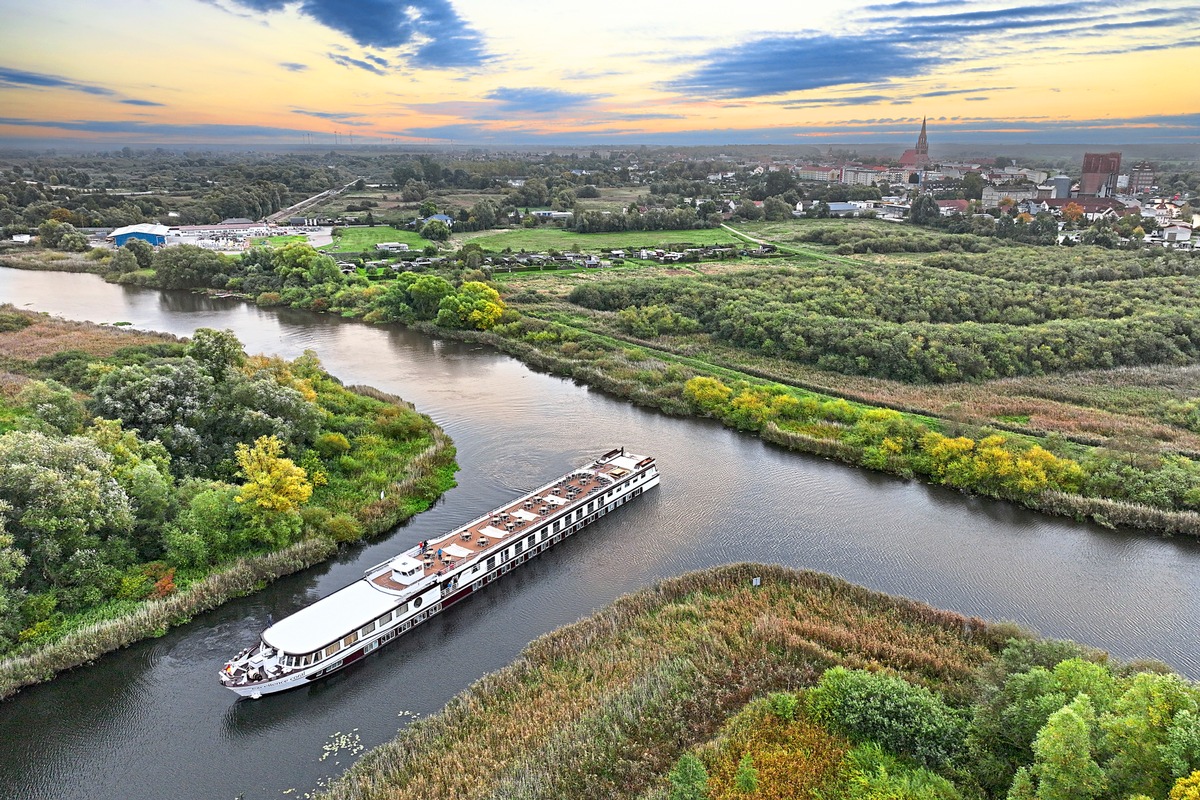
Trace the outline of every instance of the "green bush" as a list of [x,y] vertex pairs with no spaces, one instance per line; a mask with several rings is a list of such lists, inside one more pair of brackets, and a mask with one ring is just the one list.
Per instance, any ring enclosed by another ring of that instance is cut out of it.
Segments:
[[319,435],[314,443],[314,447],[322,458],[329,459],[336,457],[348,452],[351,447],[350,443],[345,434],[334,432]]
[[939,768],[949,765],[960,753],[965,732],[962,719],[938,695],[899,678],[839,666],[825,672],[818,684],[806,696],[808,712],[813,720],[846,735],[856,742],[873,741],[889,751],[909,757],[921,765]]

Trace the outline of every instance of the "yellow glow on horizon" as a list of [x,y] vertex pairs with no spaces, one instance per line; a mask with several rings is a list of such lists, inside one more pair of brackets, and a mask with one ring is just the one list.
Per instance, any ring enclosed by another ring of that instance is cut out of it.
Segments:
[[[11,0],[10,24],[0,34],[7,68],[63,81],[63,86],[29,86],[0,79],[1,117],[49,123],[45,127],[0,122],[0,136],[79,138],[106,134],[53,127],[55,123],[143,123],[169,126],[228,125],[285,129],[298,142],[304,131],[360,137],[425,137],[420,129],[462,125],[462,136],[536,132],[567,138],[616,131],[652,136],[701,131],[780,131],[780,141],[792,141],[794,128],[842,139],[896,121],[926,117],[978,121],[977,132],[1036,133],[1051,122],[1195,114],[1196,100],[1180,93],[1181,56],[1199,52],[1185,47],[1124,54],[1118,33],[1087,39],[1088,52],[1054,48],[1034,57],[979,51],[977,60],[933,65],[911,78],[880,74],[878,80],[749,98],[690,97],[669,88],[671,80],[699,68],[708,53],[740,52],[744,42],[802,31],[852,40],[870,27],[851,0],[831,0],[816,10],[770,1],[752,14],[731,14],[727,4],[689,3],[688,12],[632,0],[611,0],[586,27],[536,6],[461,0],[453,6],[496,56],[480,68],[420,68],[407,59],[413,48],[372,48],[296,12],[260,14],[240,10],[235,0],[221,0],[237,14],[200,1],[160,4],[144,0],[125,0],[103,15],[81,0],[62,0],[49,9],[28,0]],[[591,99],[530,113],[488,98],[494,92],[517,89],[554,90]],[[108,138],[162,140],[165,135],[124,132]],[[856,104],[854,97],[878,95],[884,100]],[[288,71],[282,63],[305,65],[302,71]]]

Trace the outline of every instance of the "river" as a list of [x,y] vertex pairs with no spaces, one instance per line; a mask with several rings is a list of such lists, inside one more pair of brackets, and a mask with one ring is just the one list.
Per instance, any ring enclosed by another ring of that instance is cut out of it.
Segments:
[[[134,327],[188,336],[198,327],[231,328],[251,351],[293,357],[310,348],[344,382],[369,384],[406,398],[444,427],[458,447],[459,485],[430,510],[380,540],[345,551],[337,560],[289,577],[177,628],[0,703],[0,797],[16,800],[207,798],[298,797],[349,767],[362,748],[382,744],[417,715],[428,715],[481,676],[510,662],[530,640],[659,578],[730,561],[761,561],[828,572],[859,584],[993,620],[1012,620],[1044,634],[1089,642],[1123,657],[1157,657],[1192,677],[1200,676],[1200,639],[1193,625],[1200,602],[1200,543],[1102,529],[788,452],[703,420],[671,418],[535,370],[487,348],[437,340],[398,327],[379,327],[299,311],[257,308],[239,301],[117,287],[90,275],[0,269],[0,300],[73,319],[132,323]],[[423,538],[445,531],[619,444],[659,458],[662,486],[357,666],[312,687],[256,701],[240,701],[216,682],[223,660],[256,639],[271,613],[277,619],[359,577],[364,569]]]

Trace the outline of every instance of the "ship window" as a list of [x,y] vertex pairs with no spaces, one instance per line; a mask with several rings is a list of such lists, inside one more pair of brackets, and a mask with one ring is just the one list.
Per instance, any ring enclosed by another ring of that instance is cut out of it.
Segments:
[[395,609],[392,613],[392,618],[396,619],[400,618],[407,609],[407,602]]
[[412,605],[414,609],[420,608],[423,602],[423,598],[417,597],[412,601]]
[[548,535],[548,531],[544,529],[542,529],[540,537],[541,541],[545,541]]
[[515,545],[514,552],[518,554],[522,552],[524,545],[524,541],[518,541]]
[[556,534],[560,529],[561,523],[561,520],[556,520],[553,524],[553,530]]
[[496,557],[492,555],[487,561],[487,568],[490,572],[496,565]]
[[373,631],[375,627],[374,620],[360,629],[359,634],[360,636],[365,637],[369,635]]
[[342,642],[345,647],[349,647],[358,641],[358,632],[352,632],[343,639]]
[[340,643],[334,643],[325,648],[324,653],[324,657],[328,658],[337,652],[341,647]]

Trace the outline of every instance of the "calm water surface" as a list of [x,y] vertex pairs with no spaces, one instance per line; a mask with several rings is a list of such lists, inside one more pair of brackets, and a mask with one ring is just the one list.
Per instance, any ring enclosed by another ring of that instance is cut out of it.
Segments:
[[[1158,657],[1192,677],[1200,676],[1200,640],[1193,621],[1200,604],[1200,544],[1109,531],[786,452],[703,421],[668,418],[526,367],[489,349],[431,339],[409,331],[180,293],[163,294],[108,285],[95,276],[0,270],[0,300],[70,318],[115,322],[187,336],[199,327],[230,328],[253,351],[293,357],[311,348],[342,381],[374,385],[410,400],[447,430],[458,446],[459,485],[430,510],[381,540],[349,550],[335,561],[279,581],[255,596],[234,601],[156,640],[136,645],[0,704],[0,799],[294,798],[343,771],[358,755],[335,744],[351,741],[370,748],[392,737],[415,713],[426,716],[481,676],[508,663],[529,641],[658,578],[731,561],[763,561],[828,572],[861,584],[985,618],[1014,620],[1043,634],[1091,642],[1124,657]],[[423,538],[443,532],[618,444],[659,457],[662,487],[571,540],[347,672],[307,689],[242,703],[215,681],[224,659],[257,638],[270,612],[277,619],[357,578],[363,570]]]

